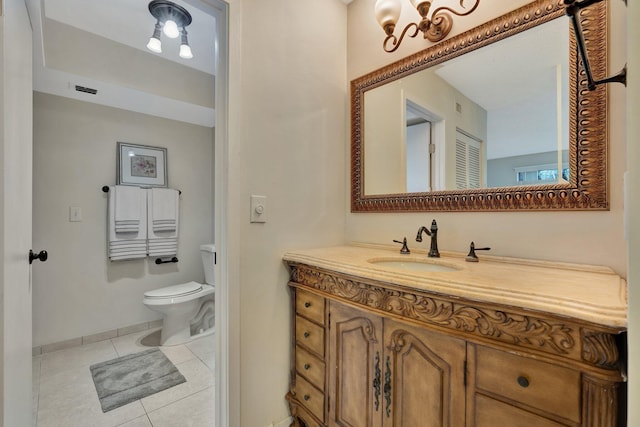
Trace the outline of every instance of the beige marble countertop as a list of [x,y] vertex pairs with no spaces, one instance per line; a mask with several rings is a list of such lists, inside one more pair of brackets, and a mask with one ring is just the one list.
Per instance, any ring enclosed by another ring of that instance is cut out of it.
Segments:
[[[504,304],[569,316],[603,325],[615,327],[627,327],[627,286],[625,280],[609,268],[604,267],[490,256],[478,251],[480,262],[474,263],[465,261],[466,254],[441,252],[441,258],[428,258],[426,253],[413,250],[411,255],[400,255],[398,248],[384,245],[350,244],[352,245],[291,251],[284,253],[284,261],[299,263],[360,277],[432,292],[486,302]],[[368,261],[379,259],[414,261],[442,264],[457,269],[450,272],[429,272],[411,271],[377,265]]]

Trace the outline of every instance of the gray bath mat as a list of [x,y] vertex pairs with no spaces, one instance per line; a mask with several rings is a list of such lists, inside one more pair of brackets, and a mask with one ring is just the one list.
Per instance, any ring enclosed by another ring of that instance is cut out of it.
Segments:
[[186,381],[184,377],[159,349],[156,348],[124,356],[89,366],[103,412],[106,412],[121,406],[182,383]]

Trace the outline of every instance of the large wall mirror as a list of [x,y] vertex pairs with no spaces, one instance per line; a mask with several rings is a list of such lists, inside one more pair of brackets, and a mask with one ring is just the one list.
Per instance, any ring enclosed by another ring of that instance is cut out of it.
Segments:
[[[538,0],[469,31],[355,80],[351,81],[351,179],[353,212],[410,211],[466,211],[594,209],[608,209],[607,179],[607,94],[604,85],[588,92],[569,19],[565,18],[563,0]],[[592,67],[598,78],[606,74],[606,4],[600,3],[583,10],[580,17]]]

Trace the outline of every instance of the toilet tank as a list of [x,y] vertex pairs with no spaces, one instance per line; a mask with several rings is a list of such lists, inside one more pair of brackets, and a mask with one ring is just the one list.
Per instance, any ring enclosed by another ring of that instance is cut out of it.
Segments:
[[206,244],[200,246],[205,275],[205,283],[211,285],[215,284],[215,245],[213,244]]

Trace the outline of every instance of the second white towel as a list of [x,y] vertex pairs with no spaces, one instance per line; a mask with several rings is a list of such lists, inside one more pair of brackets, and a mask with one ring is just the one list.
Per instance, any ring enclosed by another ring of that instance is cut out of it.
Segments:
[[154,188],[148,192],[147,226],[148,228],[148,255],[152,257],[155,256],[160,256],[164,257],[177,255],[179,230],[179,191],[174,189]]
[[149,217],[149,224],[152,224],[154,231],[175,231],[178,223],[179,205],[179,191],[174,189],[162,188],[154,188],[150,190],[148,197]]

